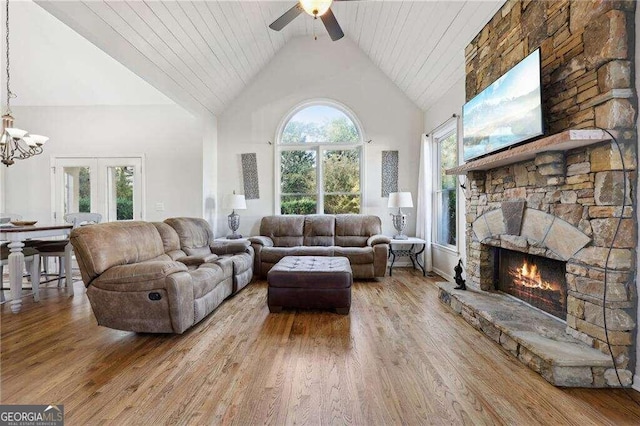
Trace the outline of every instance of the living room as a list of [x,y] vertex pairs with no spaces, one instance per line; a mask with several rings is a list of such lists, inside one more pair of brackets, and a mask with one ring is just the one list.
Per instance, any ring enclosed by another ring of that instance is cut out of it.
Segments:
[[[563,1],[334,2],[331,7],[346,36],[333,42],[326,31],[331,25],[302,11],[279,33],[267,26],[293,6],[286,2],[10,2],[11,113],[16,127],[50,137],[41,154],[0,169],[0,209],[43,224],[62,223],[65,212],[101,212],[103,225],[124,220],[158,222],[181,217],[202,218],[216,239],[230,235],[230,195],[242,195],[237,232],[246,237],[266,236],[265,217],[286,221],[285,204],[300,208],[293,213],[354,213],[377,217],[383,245],[400,252],[389,193],[410,193],[404,235],[425,239],[424,255],[365,270],[352,252],[331,248],[332,256],[347,256],[354,272],[348,315],[317,309],[285,309],[280,313],[270,312],[266,269],[254,262],[250,284],[236,270],[242,262],[231,256],[233,295],[187,319],[187,328],[156,334],[104,325],[127,316],[115,306],[99,309],[76,264],[70,291],[55,282],[41,285],[38,303],[25,277],[19,313],[11,302],[2,304],[2,361],[0,399],[3,404],[61,404],[69,424],[96,423],[375,423],[638,423],[640,412],[636,405],[636,283],[637,214],[635,210],[637,104],[635,2]],[[585,145],[541,150],[526,158],[451,175],[437,174],[442,158],[426,158],[425,149],[455,133],[454,167],[463,167],[463,106],[540,46],[546,137],[517,147],[525,148],[567,131],[607,129],[617,138],[604,135]],[[567,285],[593,286],[602,274],[612,289],[623,283],[628,299],[597,299],[587,291],[570,291],[563,318],[547,320],[562,329],[551,350],[499,321],[485,321],[489,311],[469,298],[476,292],[494,293],[492,255],[495,246],[566,261]],[[309,144],[312,194],[284,190],[292,174],[283,161],[296,147],[285,143],[287,125],[315,107],[328,108],[346,119],[356,135],[352,144],[339,144],[339,150],[359,153],[351,189],[336,194],[353,202],[335,212],[330,192],[321,186],[331,176],[325,144]],[[130,172],[129,210],[124,213],[109,204],[107,169]],[[98,235],[89,253],[124,252],[140,242]],[[439,209],[438,179],[454,183],[453,220]],[[532,210],[556,214],[535,246],[531,222]],[[507,224],[512,208],[522,208],[518,229],[493,232],[492,220]],[[461,259],[469,291],[453,290],[454,268]],[[572,251],[546,234],[590,239]],[[349,225],[335,221],[330,246],[339,247],[338,238]],[[622,201],[616,205],[600,198],[622,188]],[[249,247],[254,259],[259,259],[262,242],[257,238]],[[182,239],[185,223],[168,222]],[[576,254],[590,249],[607,262]],[[577,355],[557,341],[578,345],[583,345]],[[78,185],[91,188],[81,204]],[[560,157],[542,158],[548,151],[563,152]],[[624,159],[620,165],[616,143],[621,143]],[[5,267],[4,293],[11,299]],[[572,228],[550,228],[566,221]],[[617,182],[619,170],[629,181]],[[77,259],[85,250],[74,246]],[[87,235],[92,225],[78,229]]]

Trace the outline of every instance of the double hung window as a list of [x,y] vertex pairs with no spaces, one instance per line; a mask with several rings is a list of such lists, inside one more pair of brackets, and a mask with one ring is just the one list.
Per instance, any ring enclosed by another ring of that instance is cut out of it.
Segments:
[[454,120],[433,133],[434,153],[435,166],[434,171],[434,186],[435,192],[434,197],[435,207],[434,212],[436,216],[434,223],[434,231],[435,241],[438,245],[456,248],[458,236],[457,231],[457,176],[445,174],[445,170],[458,166],[458,145],[456,124]]

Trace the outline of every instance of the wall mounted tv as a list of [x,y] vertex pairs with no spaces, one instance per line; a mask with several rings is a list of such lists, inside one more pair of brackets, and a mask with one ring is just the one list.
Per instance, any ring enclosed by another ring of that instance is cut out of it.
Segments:
[[467,161],[511,146],[544,134],[544,128],[542,112],[540,65],[540,50],[538,49],[520,62],[463,106],[463,159]]

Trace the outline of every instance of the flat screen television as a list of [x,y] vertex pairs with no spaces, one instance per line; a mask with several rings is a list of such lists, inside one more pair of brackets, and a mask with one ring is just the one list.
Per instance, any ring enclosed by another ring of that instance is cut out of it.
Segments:
[[481,92],[463,106],[463,157],[466,161],[492,153],[545,134],[542,111],[540,48],[525,58]]

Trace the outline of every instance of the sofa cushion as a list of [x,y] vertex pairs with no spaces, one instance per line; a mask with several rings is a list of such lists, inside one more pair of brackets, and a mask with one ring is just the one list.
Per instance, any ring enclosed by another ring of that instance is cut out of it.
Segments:
[[288,247],[303,246],[304,215],[282,215],[280,216],[267,216],[262,218],[260,229],[260,235],[270,237],[276,247]]
[[365,247],[370,236],[381,233],[381,221],[378,216],[372,215],[341,214],[336,216],[335,233],[335,245],[345,247]]
[[165,253],[169,256],[174,260],[185,256],[186,255],[180,248],[180,240],[176,231],[172,227],[165,223],[161,222],[151,222],[156,228],[161,236]]
[[303,246],[334,246],[335,224],[335,215],[306,215],[304,221],[304,235]]
[[216,264],[207,264],[207,266],[198,268],[197,270],[189,271],[192,279],[194,295],[196,299],[202,297],[211,291],[223,281],[225,277],[222,267]]
[[368,264],[374,262],[374,251],[372,247],[344,247],[334,246],[334,256],[340,256],[348,258],[351,264]]
[[177,233],[180,243],[180,248],[188,255],[203,256],[210,253],[209,245],[213,243],[214,239],[209,223],[205,219],[195,218],[179,217],[166,219],[165,223],[171,226]]
[[164,254],[163,242],[157,229],[153,224],[146,222],[130,221],[132,222],[118,222],[104,223],[81,227],[72,230],[70,238],[81,270],[83,280],[86,286],[96,277],[113,266],[137,263],[154,258]]
[[261,252],[261,261],[268,263],[276,263],[286,256],[333,256],[333,247],[311,247],[299,246],[297,247],[264,247]]
[[110,268],[93,281],[93,285],[105,290],[118,291],[124,292],[129,291],[145,291],[157,289],[164,289],[166,286],[165,281],[166,277],[174,273],[186,271],[187,267],[182,263],[171,261],[150,261],[133,264],[120,265]]
[[242,272],[249,270],[253,267],[253,260],[252,256],[248,253],[241,253],[243,254],[230,255],[226,255],[220,256],[220,259],[228,259],[232,262],[234,266],[234,270],[236,275]]
[[203,256],[197,256],[195,255],[187,256],[177,259],[179,262],[183,263],[188,266],[198,266],[204,263],[213,263],[219,257],[215,254],[209,253]]

